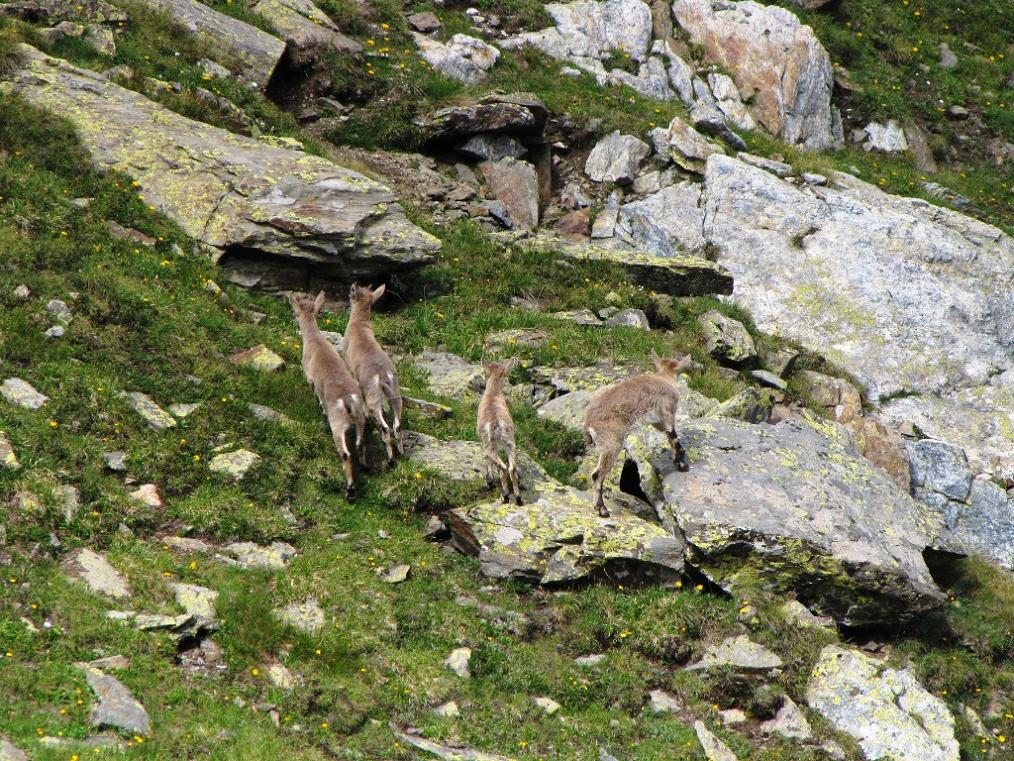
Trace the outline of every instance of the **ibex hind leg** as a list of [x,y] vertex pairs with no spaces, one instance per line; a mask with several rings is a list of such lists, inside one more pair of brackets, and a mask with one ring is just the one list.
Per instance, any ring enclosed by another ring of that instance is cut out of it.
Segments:
[[399,456],[404,456],[404,449],[402,423],[403,401],[400,395],[390,397],[389,402],[391,407],[394,442]]
[[618,451],[611,449],[600,449],[597,465],[592,474],[593,485],[596,496],[596,506],[599,516],[604,517],[609,517],[609,512],[604,503],[604,481],[608,476],[616,462]]
[[391,429],[384,417],[382,403],[378,402],[370,407],[371,416],[380,431],[385,447],[387,455],[387,461],[388,465],[392,465],[394,461],[394,452],[392,442]]
[[516,450],[514,446],[505,447],[507,458],[507,469],[511,482],[514,500],[517,505],[522,505],[522,501],[520,481],[519,475],[517,469],[517,463]]
[[690,469],[686,452],[679,439],[676,429],[675,417],[667,434],[672,451],[673,461],[678,471],[686,472]]
[[346,496],[350,501],[355,495],[355,484],[352,457],[347,444],[346,437],[349,427],[348,421],[333,415],[329,421],[335,446],[341,460],[346,484]]

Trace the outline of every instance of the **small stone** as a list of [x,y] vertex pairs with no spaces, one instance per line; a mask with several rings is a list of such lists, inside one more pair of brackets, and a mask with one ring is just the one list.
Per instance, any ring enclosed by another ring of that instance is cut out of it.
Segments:
[[833,620],[827,617],[820,617],[816,616],[801,603],[797,600],[789,600],[781,606],[781,613],[785,621],[788,623],[801,628],[829,628],[833,627]]
[[636,176],[638,167],[651,151],[647,144],[633,136],[623,135],[618,131],[614,131],[596,144],[589,155],[585,165],[585,172],[594,182],[614,182],[618,184],[630,184]]
[[290,560],[297,555],[295,548],[285,542],[275,542],[266,547],[258,545],[252,542],[239,542],[228,545],[222,549],[222,555],[216,556],[225,562],[250,570],[282,570]]
[[115,451],[102,453],[106,468],[112,471],[119,472],[125,472],[127,468],[126,464],[127,454],[122,451],[119,450]]
[[63,325],[54,325],[44,331],[44,335],[49,338],[60,338],[65,335],[66,329]]
[[558,712],[562,706],[559,703],[552,699],[547,697],[534,697],[533,701],[537,707],[541,708],[546,715],[551,716]]
[[283,608],[277,609],[273,612],[279,619],[292,626],[310,634],[318,632],[325,625],[325,615],[315,598],[309,598],[301,603],[293,603]]
[[823,186],[827,185],[828,181],[827,177],[821,174],[815,173],[805,173],[800,175],[800,178],[806,185]]
[[168,406],[171,414],[178,418],[184,418],[188,417],[199,408],[202,406],[201,403],[179,403]]
[[12,744],[8,738],[0,736],[0,761],[30,761],[28,755],[16,746]]
[[293,672],[281,663],[276,662],[266,665],[264,668],[267,678],[271,684],[282,689],[290,690],[295,688],[299,682]]
[[5,380],[0,387],[0,393],[9,403],[18,405],[30,410],[37,410],[49,401],[48,397],[40,393],[30,384],[19,378],[13,377]]
[[426,400],[405,396],[402,399],[404,406],[416,410],[426,417],[436,420],[441,420],[449,417],[452,413],[452,409],[448,406]]
[[209,75],[213,78],[228,79],[232,77],[231,71],[225,67],[207,58],[203,58],[197,63],[203,72]]
[[151,428],[157,431],[163,431],[177,426],[177,422],[171,415],[156,404],[148,395],[138,392],[121,392],[119,396],[127,400],[128,404],[146,421]]
[[605,654],[590,654],[585,656],[581,656],[574,659],[575,664],[582,667],[592,667],[602,662],[606,658]]
[[950,118],[957,120],[966,120],[971,116],[970,111],[966,108],[960,105],[955,105],[948,107],[947,113]]
[[400,564],[393,566],[383,577],[384,583],[393,584],[405,581],[408,577],[411,567],[409,564]]
[[735,755],[720,739],[710,732],[702,721],[699,720],[694,723],[694,728],[708,761],[738,761]]
[[955,53],[951,50],[946,42],[941,42],[939,45],[939,50],[940,54],[939,65],[945,69],[953,69],[957,67],[958,63],[958,59]]
[[214,547],[199,539],[187,537],[168,536],[161,538],[161,542],[166,548],[173,549],[186,553],[209,553],[213,551]]
[[651,327],[646,315],[641,309],[628,308],[620,310],[604,321],[605,326],[615,327],[617,326],[630,327],[646,331],[650,331]]
[[700,661],[696,664],[686,667],[691,670],[730,666],[738,669],[755,670],[764,670],[781,667],[784,663],[779,656],[761,645],[753,642],[745,634],[723,640],[719,645],[709,647]]
[[248,407],[257,420],[281,423],[290,423],[292,419],[268,406],[253,403],[249,403]]
[[83,582],[94,592],[116,599],[128,599],[131,595],[127,580],[102,556],[87,548],[80,548],[70,555],[65,562],[65,568],[71,576]]
[[131,691],[118,680],[96,668],[86,667],[85,672],[89,686],[99,699],[98,704],[91,710],[90,722],[93,727],[109,727],[146,737],[150,734],[150,719],[142,704],[136,699]]
[[130,667],[130,660],[122,655],[114,655],[96,659],[87,663],[88,668],[107,669],[125,669]]
[[590,309],[579,309],[577,310],[562,311],[550,313],[550,316],[560,319],[568,320],[579,325],[594,326],[599,326],[603,323]]
[[448,701],[433,709],[433,713],[440,717],[449,718],[455,718],[460,715],[459,706],[455,701]]
[[134,491],[130,492],[130,496],[135,499],[150,507],[157,508],[164,507],[156,485],[150,483],[143,485]]
[[218,454],[209,462],[209,468],[212,472],[221,473],[230,477],[236,481],[242,480],[250,469],[260,461],[261,457],[255,453],[245,449],[239,449],[232,452]]
[[740,366],[751,362],[756,359],[756,349],[753,339],[743,324],[715,310],[711,310],[700,316],[698,321],[704,331],[706,348],[713,357],[734,366]]
[[654,689],[649,694],[649,709],[654,713],[677,713],[681,711],[682,707],[675,697],[669,693],[660,689]]
[[467,647],[463,647],[453,650],[443,663],[444,667],[463,678],[470,678],[470,673],[469,664],[472,653],[471,649]]
[[211,620],[216,618],[215,603],[219,595],[218,591],[197,585],[182,583],[170,583],[170,587],[173,591],[177,603],[189,614],[199,616]]
[[20,468],[20,463],[10,442],[6,437],[0,434],[0,466],[12,470],[16,470]]
[[725,726],[732,726],[746,722],[748,717],[745,712],[740,709],[727,709],[718,712],[719,717]]
[[53,315],[56,319],[65,324],[69,323],[72,319],[72,313],[69,307],[64,301],[57,299],[51,299],[46,306],[46,311]]
[[262,343],[249,349],[237,352],[230,356],[230,361],[238,365],[251,367],[255,369],[267,372],[273,372],[281,370],[286,362],[281,357]]
[[28,300],[31,296],[31,291],[28,286],[24,284],[21,284],[14,289],[13,294],[17,299],[23,301]]
[[778,734],[788,739],[807,740],[812,736],[812,730],[809,722],[799,707],[786,695],[783,704],[773,719],[763,722],[760,726],[760,731],[765,734]]
[[887,153],[901,153],[908,149],[907,137],[901,125],[896,120],[890,120],[885,124],[871,122],[864,127],[863,131],[866,137],[866,142],[862,145],[867,152],[872,150]]
[[432,12],[421,12],[411,14],[405,18],[411,28],[421,33],[428,33],[440,29],[442,24],[438,17]]
[[443,536],[447,533],[447,529],[443,521],[438,515],[431,515],[428,519],[424,531],[424,537],[430,540],[434,540]]

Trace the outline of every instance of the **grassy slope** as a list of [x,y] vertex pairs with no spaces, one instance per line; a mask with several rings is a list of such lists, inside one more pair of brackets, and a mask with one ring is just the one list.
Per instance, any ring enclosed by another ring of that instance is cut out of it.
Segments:
[[[362,500],[351,506],[340,497],[340,473],[312,396],[299,375],[295,327],[283,302],[229,289],[233,303],[269,314],[256,328],[218,306],[202,287],[215,269],[201,260],[171,254],[172,241],[189,250],[188,240],[139,202],[125,178],[92,175],[68,130],[13,100],[0,102],[0,248],[5,252],[0,284],[3,375],[25,376],[53,400],[38,413],[3,406],[1,426],[23,460],[20,472],[0,471],[0,501],[8,505],[0,613],[0,725],[38,758],[67,759],[73,750],[37,750],[37,735],[84,736],[91,697],[73,661],[120,652],[133,660],[121,678],[142,697],[154,721],[154,736],[131,750],[136,757],[174,759],[198,753],[213,758],[413,758],[389,733],[390,720],[423,727],[428,735],[522,758],[593,758],[599,744],[628,759],[701,758],[689,721],[738,702],[761,712],[767,698],[724,674],[705,679],[678,666],[733,630],[739,603],[692,589],[620,589],[608,583],[554,594],[510,585],[488,587],[473,562],[422,541],[423,518],[401,506],[453,501],[455,493],[407,463],[388,473],[371,474]],[[434,230],[446,241],[440,263],[418,284],[450,284],[451,292],[377,317],[380,338],[403,352],[438,345],[477,359],[485,333],[507,327],[538,327],[552,334],[548,346],[525,356],[539,364],[630,358],[642,361],[649,351],[693,351],[709,367],[692,384],[712,393],[728,394],[702,353],[691,316],[714,304],[693,299],[670,312],[674,335],[584,329],[507,307],[509,295],[525,293],[552,299],[552,307],[603,306],[611,289],[632,306],[650,301],[607,267],[560,268],[546,255],[507,255],[466,225]],[[943,620],[902,635],[894,644],[896,662],[912,659],[925,684],[952,703],[985,709],[991,697],[1000,697],[1000,716],[990,727],[1012,734],[1014,583],[970,560]],[[131,578],[137,610],[174,612],[166,581],[183,580],[218,589],[228,674],[193,683],[174,665],[167,637],[136,632],[102,618],[108,603],[66,582],[57,564],[76,545],[100,549]],[[556,109],[595,116],[632,130],[673,106],[589,95],[589,81],[561,86],[551,70],[536,71],[531,57],[506,60],[498,84],[540,91]],[[212,540],[292,541],[302,553],[284,574],[246,572],[165,551],[154,535],[187,528]],[[137,14],[117,57],[150,74],[198,84],[199,46],[176,58],[164,27]],[[800,701],[810,662],[828,635],[787,629],[758,591],[762,623],[754,637],[778,649],[790,665],[774,685]],[[572,472],[576,437],[541,423],[528,411],[517,414],[525,446],[560,477]],[[115,397],[123,389],[148,391],[159,403],[203,401],[203,407],[171,432],[153,433]],[[265,461],[238,487],[211,476],[204,463],[222,439],[256,450]],[[168,506],[156,511],[131,503],[121,479],[103,470],[100,450],[128,450],[133,478],[157,483]],[[326,632],[313,638],[275,622],[269,609],[315,594],[329,617]],[[285,372],[268,378],[230,365],[224,355],[262,341],[289,360]],[[516,635],[491,625],[454,601],[462,594],[526,615],[532,624]],[[408,427],[443,436],[471,437],[474,404],[451,400],[455,415],[439,425],[410,415]],[[690,708],[684,717],[656,717],[642,713],[645,692],[656,685],[676,691]],[[266,657],[282,655],[308,684],[288,694],[269,686],[259,670]],[[291,120],[249,94],[215,84],[282,134],[299,134]],[[76,315],[62,341],[44,339],[48,298],[68,299]],[[720,729],[742,758],[805,758],[809,755],[777,740],[761,751]],[[83,508],[69,524],[60,517],[49,492],[58,481],[81,488]],[[109,217],[161,239],[154,251],[112,240],[103,227]],[[473,680],[461,681],[440,667],[450,648],[467,644],[475,650]],[[245,408],[248,401],[271,405],[295,419],[289,428],[255,421]],[[394,588],[380,582],[373,568],[412,562],[413,578]],[[967,757],[1004,757],[1000,742],[982,743],[960,727]],[[12,497],[29,486],[44,498],[43,513],[19,513]],[[549,695],[563,704],[562,718],[544,718],[530,703],[534,695]],[[462,705],[462,719],[436,719],[428,709],[449,698]],[[576,655],[608,651],[606,663],[590,671],[571,664]],[[279,705],[281,729],[250,707],[264,700]],[[69,44],[55,51],[98,66],[101,62]],[[18,303],[10,293],[22,281],[33,289],[32,301]],[[425,75],[446,98],[458,88]],[[68,202],[84,195],[96,200],[83,212]],[[403,366],[415,394],[424,395],[418,376]],[[24,615],[41,631],[32,636],[19,620]]]

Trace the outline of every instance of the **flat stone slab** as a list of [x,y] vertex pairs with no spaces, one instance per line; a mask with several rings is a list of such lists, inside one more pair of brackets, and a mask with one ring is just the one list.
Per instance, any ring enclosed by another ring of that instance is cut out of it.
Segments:
[[661,527],[635,515],[611,499],[606,499],[612,517],[604,518],[597,516],[592,495],[560,484],[544,487],[537,500],[520,506],[496,501],[451,511],[447,516],[455,545],[464,552],[478,556],[483,573],[494,578],[510,578],[547,583],[573,581],[612,566],[634,566],[638,572],[672,577],[683,570],[684,543]]
[[253,466],[260,462],[261,457],[255,453],[245,449],[239,449],[231,452],[216,454],[209,463],[209,468],[212,472],[224,474],[236,481],[242,480]]
[[150,719],[144,707],[135,697],[132,692],[117,679],[96,668],[84,666],[85,674],[89,686],[98,698],[99,702],[93,708],[90,715],[90,724],[95,727],[109,727],[125,732],[147,737],[151,730]]
[[452,353],[428,350],[412,357],[413,364],[428,374],[427,384],[433,393],[448,397],[458,397],[463,395],[481,393],[485,383],[481,366],[471,363]]
[[[362,175],[315,156],[240,135],[183,117],[135,92],[119,86],[100,75],[47,56],[28,46],[19,47],[20,65],[0,85],[0,92],[19,94],[34,105],[70,120],[97,168],[120,170],[137,182],[142,199],[178,223],[188,235],[220,251],[235,247],[284,258],[330,272],[341,270],[345,276],[376,277],[428,264],[441,242],[409,222],[390,190]],[[197,11],[222,16],[196,0],[184,0]],[[217,38],[222,32],[218,26],[211,26]],[[163,0],[171,6],[178,0]]]
[[182,583],[173,583],[169,585],[173,592],[177,603],[188,613],[210,619],[216,619],[215,603],[219,595],[218,591],[197,585]]
[[269,20],[274,28],[282,35],[288,44],[297,64],[310,64],[323,52],[329,50],[339,53],[352,54],[362,51],[362,45],[341,33],[329,16],[310,0],[259,0],[251,7],[254,12]]
[[325,625],[325,615],[315,598],[309,598],[303,602],[291,604],[283,608],[275,609],[274,614],[280,620],[294,627],[311,634],[318,632]]
[[888,474],[860,455],[845,430],[836,424],[809,417],[791,419],[776,425],[754,425],[730,419],[710,417],[679,423],[676,428],[689,457],[689,473],[675,471],[665,437],[650,428],[627,440],[627,454],[638,466],[642,488],[656,506],[664,524],[686,536],[689,562],[718,584],[732,589],[739,575],[760,576],[780,591],[793,591],[801,602],[847,625],[900,622],[941,605],[944,597],[929,574],[922,555],[943,527],[930,510],[900,490]]
[[37,410],[49,401],[48,397],[40,393],[29,383],[19,378],[14,377],[4,380],[0,387],[0,394],[10,403],[32,410]]
[[281,370],[285,364],[283,358],[262,343],[249,349],[237,352],[230,356],[230,361],[238,365],[251,367],[255,369],[267,372],[273,372]]
[[729,638],[718,644],[709,647],[699,662],[688,669],[705,669],[729,666],[737,669],[754,670],[767,670],[781,667],[783,663],[782,659],[776,654],[763,646],[753,642],[745,635],[740,635],[736,637]]
[[959,745],[954,735],[954,720],[944,701],[925,690],[908,669],[896,670],[856,650],[830,645],[823,649],[813,671],[806,692],[807,704],[829,721],[834,728],[855,738],[868,759],[892,758],[898,761],[959,761]]
[[177,421],[170,413],[163,409],[149,396],[140,392],[121,392],[120,397],[125,399],[131,408],[140,415],[151,428],[160,432],[177,426]]
[[72,553],[64,563],[65,570],[74,578],[82,582],[94,592],[119,600],[130,598],[131,594],[127,579],[121,574],[101,555],[87,548],[80,548]]

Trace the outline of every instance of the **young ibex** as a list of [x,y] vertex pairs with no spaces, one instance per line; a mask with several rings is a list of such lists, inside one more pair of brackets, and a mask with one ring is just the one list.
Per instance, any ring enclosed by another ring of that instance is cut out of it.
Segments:
[[360,463],[365,464],[365,452],[364,433],[366,421],[361,388],[334,346],[321,334],[317,322],[317,315],[326,297],[322,290],[313,302],[290,294],[289,300],[297,319],[302,339],[302,367],[324,411],[330,426],[336,448],[341,458],[346,482],[347,497],[353,496],[355,488],[351,454],[345,436],[351,427],[355,429],[355,446],[359,453]]
[[[503,501],[509,504],[512,495],[517,505],[522,505],[520,484],[516,463],[515,426],[507,405],[504,393],[504,383],[517,361],[512,359],[505,363],[482,363],[487,379],[485,389],[479,404],[477,419],[477,434],[482,446],[487,484],[493,488],[495,475],[499,475]],[[506,464],[500,456],[501,451],[506,456]]]
[[[392,428],[394,442],[399,454],[403,453],[401,424],[402,400],[398,379],[393,362],[384,351],[376,339],[370,322],[372,307],[385,292],[385,284],[373,289],[352,284],[350,295],[350,316],[344,338],[345,356],[352,371],[363,391],[366,409],[380,430],[386,449],[389,464],[394,462],[394,448],[392,444]],[[384,401],[390,404],[392,422],[390,427],[384,417]]]
[[592,478],[596,496],[596,506],[600,516],[608,517],[609,513],[604,504],[603,493],[604,482],[615,464],[620,450],[631,428],[639,424],[651,425],[669,436],[674,463],[679,471],[689,470],[686,454],[679,441],[675,427],[675,419],[679,398],[675,385],[676,379],[691,361],[689,355],[681,360],[659,358],[653,351],[651,356],[657,371],[636,376],[599,390],[593,397],[587,409],[584,424],[585,443],[594,445],[598,459]]

